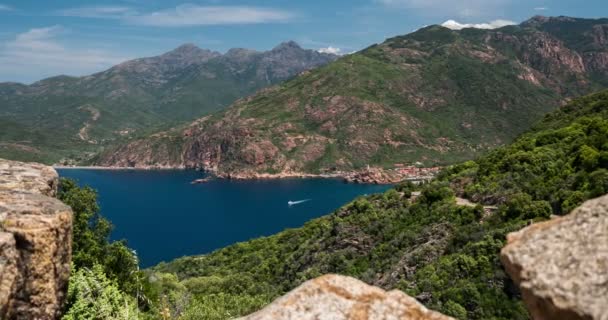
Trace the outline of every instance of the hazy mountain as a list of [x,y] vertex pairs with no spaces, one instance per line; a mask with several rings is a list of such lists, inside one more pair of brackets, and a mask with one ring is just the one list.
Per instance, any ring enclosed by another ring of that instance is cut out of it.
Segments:
[[290,78],[303,71],[323,65],[336,59],[336,56],[303,49],[293,42],[286,42],[267,52],[233,48],[224,54],[199,48],[192,44],[186,44],[159,56],[127,61],[102,72],[83,77],[58,76],[42,80],[31,85],[12,83],[0,83],[0,125],[0,156],[25,160],[56,161],[63,157],[82,158],[82,151],[96,152],[100,145],[111,143],[115,140],[149,132],[157,128],[192,120],[209,112],[220,110],[236,100],[257,90]]

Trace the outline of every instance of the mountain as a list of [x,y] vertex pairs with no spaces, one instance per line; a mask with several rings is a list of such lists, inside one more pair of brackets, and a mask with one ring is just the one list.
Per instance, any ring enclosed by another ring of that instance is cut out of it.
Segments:
[[286,230],[275,235],[233,245],[206,255],[181,258],[168,263],[162,263],[150,270],[157,296],[166,297],[164,306],[170,308],[172,314],[194,315],[208,319],[225,319],[252,312],[309,279],[332,273],[351,276],[387,290],[399,289],[416,298],[427,307],[459,319],[529,319],[521,301],[521,295],[502,267],[499,254],[508,233],[519,230],[534,221],[548,220],[551,215],[564,215],[586,200],[608,193],[608,90],[571,102],[546,116],[533,128],[517,138],[512,144],[498,148],[479,159],[446,168],[438,178],[426,185],[401,184],[383,194],[360,197],[329,215],[309,222],[300,228]]
[[320,66],[336,59],[336,56],[303,49],[293,42],[286,42],[265,53],[244,49],[232,49],[224,54],[198,48],[192,44],[186,44],[159,56],[127,61],[102,72],[83,77],[60,76],[42,80],[31,85],[12,83],[0,83],[0,146],[0,157],[13,159],[55,162],[65,158],[80,160],[88,158],[88,154],[98,151],[100,147],[136,136],[142,136],[159,129],[190,121],[207,113],[223,109],[239,98],[246,96],[261,88],[281,82],[306,70]]
[[604,88],[608,83],[608,19],[590,19],[534,17],[518,26],[510,26],[493,30],[469,29],[455,31],[437,25],[424,28],[407,35],[395,37],[317,69],[238,101],[225,111],[199,119],[191,124],[156,134],[104,152],[95,162],[101,165],[198,167],[224,174],[248,177],[261,173],[320,172],[357,169],[369,165],[391,167],[396,163],[421,162],[426,165],[442,165],[464,160],[508,142],[535,123],[546,113],[575,96]]

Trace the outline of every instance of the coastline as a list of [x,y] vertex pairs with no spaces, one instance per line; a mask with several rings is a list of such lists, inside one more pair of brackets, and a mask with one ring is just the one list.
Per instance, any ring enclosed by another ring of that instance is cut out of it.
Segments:
[[123,170],[131,170],[135,171],[136,170],[146,171],[169,170],[187,170],[187,168],[181,167],[157,167],[153,166],[149,167],[129,167],[107,166],[70,166],[52,165],[53,169],[66,170],[72,170],[70,169],[79,170],[114,170],[118,171]]
[[[234,180],[262,180],[285,179],[342,179],[345,183],[390,185],[399,183],[403,181],[426,181],[431,180],[436,172],[420,175],[416,175],[400,172],[396,170],[375,168],[368,168],[367,170],[351,171],[340,171],[332,173],[322,173],[318,174],[298,172],[266,173],[244,172],[238,173],[219,173],[212,171],[202,171],[211,177],[219,179]],[[198,170],[194,168],[167,166],[126,167],[112,166],[68,166],[54,165],[52,168],[62,170],[80,170],[135,171],[159,171],[182,170]]]
[[345,179],[348,173],[317,174],[308,173],[291,172],[285,173],[279,173],[275,174],[263,173],[241,174],[236,174],[224,173],[218,174],[210,173],[214,176],[221,179],[240,180],[266,180],[277,179],[312,178],[340,179]]
[[245,180],[301,178],[314,178],[343,179],[345,183],[366,184],[383,184],[390,185],[399,183],[405,181],[419,182],[432,180],[437,173],[441,170],[441,167],[421,168],[417,168],[411,167],[399,169],[369,168],[353,171],[338,171],[331,173],[325,173],[317,174],[297,172],[284,172],[275,174],[250,172],[242,173],[210,173],[218,178],[222,179]]

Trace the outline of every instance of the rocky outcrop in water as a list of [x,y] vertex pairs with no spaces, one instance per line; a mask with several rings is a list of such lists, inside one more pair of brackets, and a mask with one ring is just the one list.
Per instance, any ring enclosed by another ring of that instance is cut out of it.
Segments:
[[401,320],[449,320],[453,318],[441,314],[427,309],[413,298],[397,290],[387,292],[377,287],[371,286],[353,278],[336,275],[326,275],[306,282],[286,295],[278,299],[265,308],[258,312],[243,318],[241,320],[366,320],[386,320],[390,319]]
[[533,318],[537,320],[560,319],[584,319],[603,320],[608,319],[608,195],[597,199],[588,201],[568,215],[532,225],[517,232],[509,234],[507,246],[502,249],[501,258],[507,271],[515,282],[520,286],[523,298]]
[[72,212],[70,208],[55,198],[58,182],[58,176],[55,170],[48,166],[10,161],[0,159],[0,319],[53,319],[58,316],[62,306],[67,288],[70,269],[71,254]]

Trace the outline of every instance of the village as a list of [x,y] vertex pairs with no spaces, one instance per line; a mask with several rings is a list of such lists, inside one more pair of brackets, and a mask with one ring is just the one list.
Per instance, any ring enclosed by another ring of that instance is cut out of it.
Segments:
[[411,181],[415,183],[430,181],[433,178],[441,171],[442,167],[437,166],[431,167],[424,167],[422,163],[417,162],[413,164],[407,164],[397,163],[393,165],[393,168],[389,169],[368,166],[364,169],[354,172],[346,174],[344,178],[346,182],[353,183],[395,184],[404,181]]

